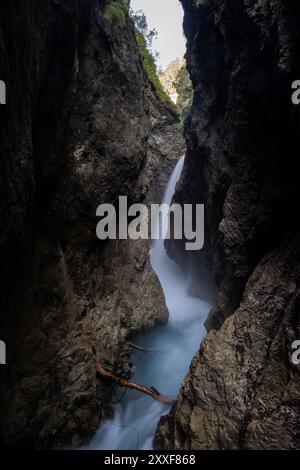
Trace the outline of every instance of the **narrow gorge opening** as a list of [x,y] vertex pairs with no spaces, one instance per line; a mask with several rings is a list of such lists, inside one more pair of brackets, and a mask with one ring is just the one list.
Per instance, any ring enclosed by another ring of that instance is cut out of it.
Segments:
[[[0,445],[7,449],[50,449],[67,450],[66,459],[89,459],[83,449],[124,450],[151,449],[175,451],[176,463],[199,463],[197,450],[299,449],[300,357],[300,240],[297,220],[300,114],[300,2],[289,0],[44,0],[0,1],[0,149],[1,153],[0,196],[1,237],[0,242]],[[156,228],[152,238],[152,214],[162,202],[162,230]],[[189,251],[198,222],[202,222],[197,251]],[[183,230],[179,215],[188,221],[188,231]],[[44,466],[50,454],[38,453]],[[191,450],[192,462],[179,454]],[[184,208],[199,207],[194,214]],[[155,236],[163,230],[166,240]],[[174,229],[170,238],[166,226]],[[96,460],[106,453],[96,453]]]
[[[187,373],[192,359],[206,333],[204,324],[212,305],[206,301],[191,295],[190,291],[194,280],[172,259],[167,254],[164,238],[151,242],[150,254],[152,267],[156,273],[162,286],[169,315],[168,323],[149,334],[136,339],[137,344],[131,357],[131,363],[133,368],[132,381],[150,387],[157,391],[163,396],[175,399]],[[160,417],[170,411],[170,407],[132,390],[120,390],[118,394],[118,402],[114,407],[114,417],[102,424],[87,449],[92,450],[152,450],[156,430]],[[169,180],[162,203],[170,205],[183,168],[184,156],[183,155],[176,165]],[[168,217],[166,212],[163,217]]]
[[[151,241],[148,246],[152,268],[156,274],[162,287],[169,316],[167,324],[146,335],[134,338],[134,346],[130,361],[130,381],[150,388],[162,396],[175,400],[180,388],[187,373],[192,359],[206,333],[204,324],[212,305],[206,300],[213,297],[208,291],[202,300],[199,294],[205,288],[198,285],[195,293],[196,277],[192,266],[197,264],[192,252],[187,252],[186,256],[188,260],[184,267],[175,260],[177,256],[168,256],[165,231],[160,239]],[[177,126],[178,133],[183,133],[183,125],[192,103],[193,91],[185,61],[185,38],[183,32],[183,8],[178,0],[151,0],[130,0],[130,15],[135,25],[137,41],[140,45],[145,67],[148,77],[160,99],[180,116],[180,121]],[[125,390],[117,386],[114,397],[113,416],[101,423],[96,435],[85,449],[90,450],[151,450],[160,418],[170,410],[171,406],[156,401],[134,390]],[[170,168],[166,169],[170,177],[162,191],[162,199],[161,204],[170,207],[184,166],[185,154],[177,160],[170,157]],[[168,225],[168,210],[166,209],[156,223],[164,222]]]

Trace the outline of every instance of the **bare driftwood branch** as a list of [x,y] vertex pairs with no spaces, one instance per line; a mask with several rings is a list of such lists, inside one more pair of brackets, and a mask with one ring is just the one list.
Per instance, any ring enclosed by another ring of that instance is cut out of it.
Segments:
[[173,403],[173,400],[163,396],[153,388],[149,388],[138,384],[133,383],[123,378],[115,376],[109,372],[106,371],[101,365],[99,361],[96,361],[96,371],[103,377],[114,381],[118,386],[125,387],[136,390],[142,393],[146,394],[150,396],[154,399],[169,405]]
[[128,344],[134,349],[144,352],[152,352],[151,349],[141,347],[135,344],[131,343]]

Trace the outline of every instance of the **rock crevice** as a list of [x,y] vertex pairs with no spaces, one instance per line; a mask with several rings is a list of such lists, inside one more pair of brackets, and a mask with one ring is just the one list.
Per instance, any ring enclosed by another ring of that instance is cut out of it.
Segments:
[[1,442],[10,447],[56,447],[82,444],[96,430],[101,418],[108,415],[111,407],[112,388],[96,380],[94,348],[105,367],[115,373],[127,369],[130,341],[137,335],[165,322],[168,316],[161,287],[149,263],[149,248],[146,242],[118,241],[100,242],[96,237],[96,208],[103,203],[116,203],[119,195],[127,195],[130,202],[151,202],[154,193],[159,199],[164,182],[160,171],[167,177],[186,146],[176,126],[177,118],[158,98],[148,81],[131,22],[127,16],[122,22],[105,14],[106,0],[27,0],[22,2],[10,1],[0,2],[0,75],[7,85],[7,104],[0,108],[1,183],[0,188],[0,262],[1,296],[0,333],[7,346],[7,366],[0,368],[1,381],[0,428]]
[[[298,146],[299,130],[299,109],[291,103],[291,84],[300,74],[298,57],[300,52],[299,30],[300,8],[295,2],[276,0],[257,1],[237,0],[196,2],[189,0],[182,0],[185,13],[184,27],[187,38],[187,61],[195,92],[192,110],[185,127],[188,150],[182,177],[175,196],[176,203],[204,203],[206,210],[206,238],[204,250],[193,259],[199,268],[198,291],[202,296],[203,274],[211,273],[217,288],[217,300],[207,322],[209,333],[195,357],[178,398],[170,414],[162,418],[156,436],[156,447],[163,449],[254,449],[299,448],[299,369],[291,363],[291,345],[299,336],[299,234],[297,228],[299,189],[296,176],[299,172]],[[182,245],[170,240],[168,247],[170,254],[183,264]]]

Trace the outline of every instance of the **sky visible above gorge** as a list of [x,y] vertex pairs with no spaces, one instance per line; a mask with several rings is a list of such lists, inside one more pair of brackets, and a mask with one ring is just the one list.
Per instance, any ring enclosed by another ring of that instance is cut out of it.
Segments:
[[185,48],[186,40],[184,36],[182,27],[183,17],[183,10],[179,0],[131,0],[131,7],[135,10],[143,10],[147,18],[149,29],[156,29],[158,36],[153,42],[153,49],[159,53],[159,58],[157,62],[158,67],[166,68],[170,62],[177,58],[182,58],[185,53]]

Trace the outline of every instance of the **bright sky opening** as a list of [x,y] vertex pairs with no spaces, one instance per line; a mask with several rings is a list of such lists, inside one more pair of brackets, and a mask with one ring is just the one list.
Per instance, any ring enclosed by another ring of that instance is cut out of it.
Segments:
[[143,10],[147,18],[149,29],[156,29],[158,36],[153,42],[153,49],[159,53],[158,66],[164,69],[169,65],[169,63],[177,58],[183,58],[186,46],[186,40],[183,33],[182,22],[183,24],[183,10],[179,0],[131,0],[131,7],[135,10]]

